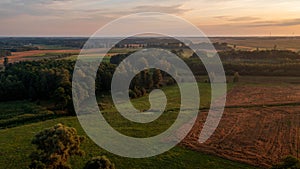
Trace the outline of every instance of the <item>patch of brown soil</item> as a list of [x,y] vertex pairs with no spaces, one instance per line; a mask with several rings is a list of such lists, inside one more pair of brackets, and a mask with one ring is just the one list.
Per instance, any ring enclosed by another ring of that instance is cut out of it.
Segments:
[[28,60],[28,59],[32,60],[32,58],[26,58],[26,57],[49,53],[78,53],[81,51],[79,50],[76,49],[72,50],[36,50],[20,52],[12,52],[12,56],[8,56],[9,60],[10,64],[11,63],[24,60]]
[[181,145],[199,151],[204,152],[226,158],[232,160],[246,163],[257,166],[268,167],[277,162],[285,156],[290,155],[297,156],[300,152],[300,105],[294,106],[284,106],[264,107],[260,106],[254,107],[246,107],[250,105],[273,104],[281,104],[300,101],[300,86],[269,87],[239,86],[229,93],[227,99],[227,106],[242,106],[235,108],[226,108],[221,121],[218,127],[214,133],[206,142],[202,144],[198,142],[199,136],[207,116],[207,112],[200,112],[196,122],[191,131],[186,138],[182,141]]
[[279,104],[300,102],[300,86],[298,85],[283,85],[279,86],[240,86],[236,87],[229,92],[227,96],[226,106],[235,106],[256,105]]

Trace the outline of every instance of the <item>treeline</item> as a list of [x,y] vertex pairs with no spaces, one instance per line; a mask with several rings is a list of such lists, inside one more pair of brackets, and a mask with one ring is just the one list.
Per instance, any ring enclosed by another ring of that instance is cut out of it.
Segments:
[[218,52],[219,56],[220,57],[222,61],[233,61],[238,59],[241,61],[243,61],[243,59],[254,60],[258,59],[262,60],[266,59],[267,60],[275,60],[273,59],[281,60],[285,59],[296,60],[300,60],[300,54],[292,51],[286,50],[263,50],[245,51],[235,50],[232,50],[228,51],[224,51]]
[[210,50],[225,51],[230,51],[234,49],[227,44],[229,43],[223,43],[215,42],[211,44],[212,43],[202,42],[201,43],[191,44],[189,46],[195,49],[204,50]]
[[0,49],[0,57],[12,56],[11,55],[11,51],[9,50]]
[[38,47],[30,46],[20,46],[16,47],[7,47],[1,48],[0,46],[0,57],[12,56],[11,55],[11,53],[14,52],[19,52],[28,51],[35,50],[39,50],[39,48]]
[[0,41],[0,57],[10,56],[11,54],[9,53],[14,52],[18,52],[34,50],[38,50],[39,48],[36,46],[32,45],[32,40],[35,38],[1,38]]
[[78,49],[82,48],[85,43],[87,40],[87,38],[45,38],[43,37],[39,38],[33,37],[35,38],[27,37],[20,38],[16,37],[11,37],[7,38],[0,38],[0,50],[6,50],[12,52],[18,52],[34,50],[38,50],[40,45],[53,46],[55,46],[65,48],[74,48]]
[[[292,51],[282,50],[266,50],[258,51],[260,50],[252,51],[236,51],[232,50],[230,51],[224,51],[218,52],[224,68],[226,75],[232,76],[235,72],[239,72],[240,75],[263,76],[300,76],[300,54]],[[193,54],[190,58],[184,60],[189,66],[195,75],[207,75],[207,72],[203,64],[198,57]],[[210,60],[209,56],[204,52],[199,52],[202,59]],[[215,64],[211,62],[212,66]]]
[[[72,94],[72,76],[75,63],[74,61],[64,60],[42,60],[40,61],[29,61],[10,64],[6,67],[5,72],[0,72],[0,101],[25,100],[29,100],[38,102],[42,100],[52,100],[54,103],[54,108],[58,110],[67,110],[71,114],[73,113]],[[110,79],[113,72],[109,72],[110,70],[113,71],[113,69],[109,69],[109,67],[114,67],[110,64],[101,64],[99,68],[98,75],[102,79],[98,81],[99,85],[97,85],[99,91],[106,91],[110,87],[108,84],[106,79]]]
[[[44,59],[46,60],[20,62],[7,65],[5,71],[0,73],[0,101],[27,100],[35,101],[37,103],[43,100],[49,100],[53,102],[53,110],[59,110],[66,111],[70,114],[74,114],[72,99],[72,78],[75,61],[65,60],[56,60]],[[146,70],[139,73],[132,81],[130,87],[130,97],[134,98],[142,96],[154,88],[158,88],[168,83],[165,79],[169,79],[168,85],[171,81],[167,74],[155,69],[153,70]],[[96,94],[101,94],[106,93],[111,90],[111,81],[117,65],[109,63],[102,63],[99,67],[96,79]],[[92,79],[86,79],[87,82]],[[87,78],[91,78],[88,75]]]
[[[239,72],[240,75],[262,76],[300,76],[300,62],[278,63],[274,63],[270,62],[270,63],[265,62],[261,63],[258,62],[254,63],[232,62],[222,62],[224,69],[226,75],[231,76],[236,72]],[[207,75],[207,72],[205,67],[202,62],[198,60],[200,59],[195,58],[193,59],[187,59],[186,62],[194,74],[194,75],[198,76]]]

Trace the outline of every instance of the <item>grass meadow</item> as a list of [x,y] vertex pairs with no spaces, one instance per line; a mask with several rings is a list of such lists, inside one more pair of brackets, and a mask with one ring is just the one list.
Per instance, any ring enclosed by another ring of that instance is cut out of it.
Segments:
[[[74,169],[82,169],[86,161],[95,156],[104,155],[108,156],[116,166],[116,168],[122,169],[129,168],[134,169],[157,168],[172,168],[176,169],[203,168],[215,169],[224,168],[228,169],[249,168],[255,168],[247,165],[194,151],[180,146],[177,146],[169,151],[161,155],[145,159],[133,159],[121,157],[112,154],[102,149],[93,142],[85,133],[81,127],[76,117],[62,117],[38,122],[34,122],[27,124],[20,123],[17,127],[2,129],[0,131],[1,138],[0,147],[0,166],[7,169],[14,168],[18,168],[22,169],[27,167],[30,163],[29,155],[36,148],[30,143],[36,133],[44,129],[59,123],[76,128],[79,134],[87,137],[81,147],[85,152],[85,156],[81,157],[72,157],[70,161]],[[142,125],[130,124],[118,113],[114,109],[108,96],[98,99],[110,106],[102,112],[108,122],[119,132],[138,137],[145,137],[157,134],[163,131],[169,127],[177,116],[176,109],[179,105],[180,95],[177,86],[163,87],[163,89],[167,97],[171,99],[168,104],[166,110],[160,118],[155,123],[151,123],[147,125]],[[30,116],[34,116],[23,111],[24,106],[31,106],[31,109],[42,109],[42,107],[37,106],[33,103],[25,101],[18,102],[12,102],[0,104],[1,114],[1,119],[8,120],[17,117]],[[199,86],[201,97],[201,108],[204,108],[208,106],[210,101],[210,85],[202,83]],[[135,99],[132,102],[137,109],[147,109],[149,105],[147,96],[141,98]],[[229,84],[229,90],[234,85]]]

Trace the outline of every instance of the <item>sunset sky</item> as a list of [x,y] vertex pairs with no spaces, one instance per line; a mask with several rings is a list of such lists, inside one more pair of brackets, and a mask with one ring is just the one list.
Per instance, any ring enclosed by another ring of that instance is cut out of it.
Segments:
[[209,36],[271,36],[287,36],[300,35],[300,0],[266,0],[262,1],[256,0],[161,0],[157,1],[151,0],[141,0],[137,1],[121,0],[0,0],[0,36],[89,36],[104,25],[109,22],[122,16],[134,13],[143,12],[162,12],[176,15],[184,18],[200,28],[203,32]]

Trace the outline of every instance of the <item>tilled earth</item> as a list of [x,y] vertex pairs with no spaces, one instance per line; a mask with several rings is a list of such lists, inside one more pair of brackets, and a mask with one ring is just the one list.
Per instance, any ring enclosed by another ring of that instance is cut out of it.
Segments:
[[203,111],[199,115],[196,123],[187,137],[182,141],[182,145],[195,150],[205,152],[236,161],[244,162],[252,165],[264,167],[269,167],[273,164],[278,162],[285,156],[290,155],[297,156],[297,153],[300,153],[300,102],[300,86],[277,86],[273,87],[257,86],[236,86],[227,96],[226,107],[222,119],[218,127],[214,133],[206,142],[202,144],[198,142],[199,135],[207,116],[207,112]]

